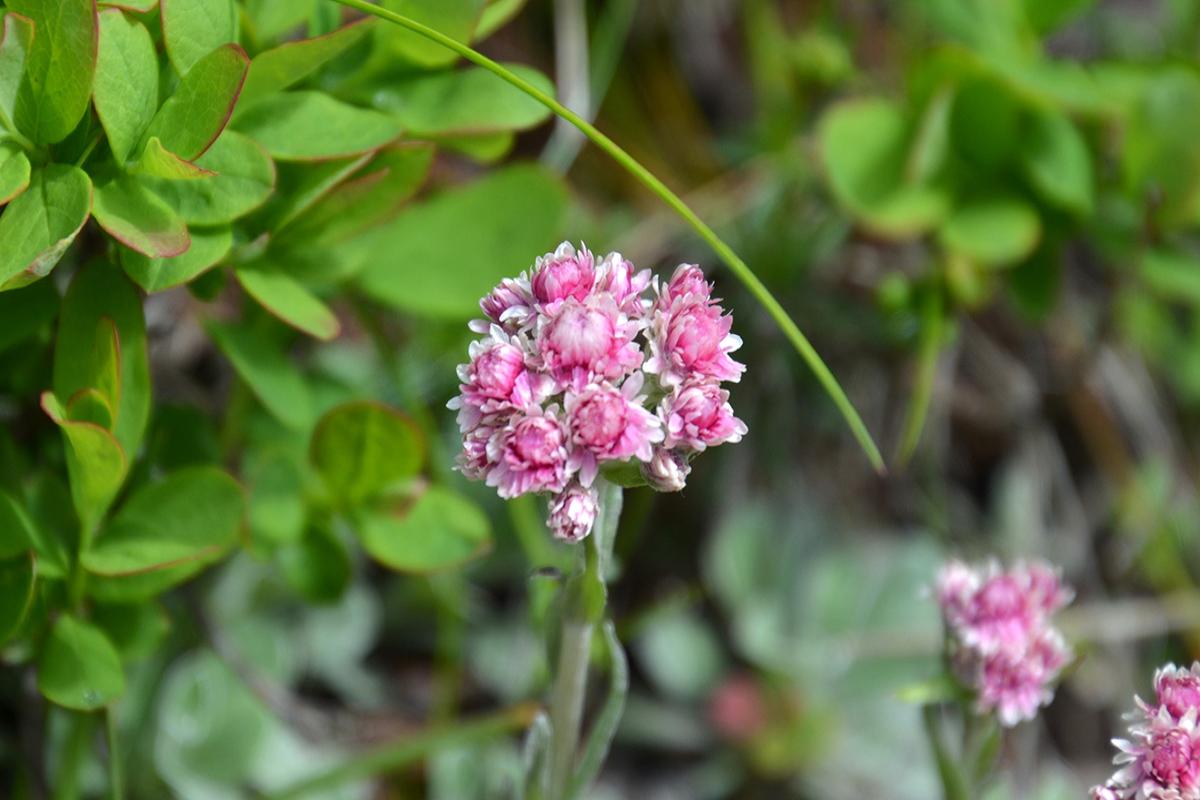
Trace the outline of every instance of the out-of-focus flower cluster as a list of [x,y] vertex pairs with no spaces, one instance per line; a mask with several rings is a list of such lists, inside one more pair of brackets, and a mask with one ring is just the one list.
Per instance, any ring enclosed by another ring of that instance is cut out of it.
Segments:
[[942,568],[935,590],[949,637],[949,654],[952,666],[961,681],[974,690],[980,713],[994,713],[1002,725],[1011,727],[1023,720],[1033,719],[1039,708],[1052,700],[1053,683],[1072,653],[1051,621],[1052,615],[1072,600],[1072,590],[1063,584],[1057,571],[1042,563],[1019,564],[1006,571],[993,561],[977,569],[955,560]]
[[740,441],[747,426],[735,416],[722,382],[737,382],[745,368],[729,355],[742,345],[700,268],[681,264],[665,283],[613,252],[599,259],[586,249],[564,243],[517,278],[503,280],[480,304],[486,318],[471,323],[471,329],[485,336],[469,347],[470,362],[459,367],[460,393],[448,406],[457,410],[464,445],[457,464],[466,476],[484,480],[506,499],[533,492],[550,494],[549,527],[558,538],[577,542],[590,532],[598,510],[594,483],[602,466],[617,462],[637,462],[646,481],[661,492],[683,489],[694,453],[723,443]]
[[1196,722],[1200,709],[1200,663],[1194,663],[1190,669],[1168,665],[1157,671],[1154,682],[1155,696],[1153,704],[1135,697],[1138,709],[1126,717],[1131,722],[1130,738],[1113,740],[1119,752],[1114,761],[1118,769],[1108,782],[1091,790],[1092,800],[1200,800],[1200,731]]

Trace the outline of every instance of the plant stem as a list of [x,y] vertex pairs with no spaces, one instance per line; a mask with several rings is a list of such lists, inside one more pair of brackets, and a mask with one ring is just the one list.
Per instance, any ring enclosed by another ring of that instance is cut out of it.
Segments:
[[111,800],[123,800],[124,794],[119,745],[118,741],[119,737],[115,713],[111,707],[105,710],[107,740],[108,746],[108,760]]
[[89,714],[70,712],[69,730],[63,749],[59,767],[54,778],[54,800],[77,800],[82,796],[79,784],[83,765],[87,757],[93,731],[93,717]]
[[329,790],[348,783],[396,771],[441,749],[490,739],[500,735],[527,727],[539,711],[535,704],[522,704],[500,712],[469,721],[435,726],[424,731],[405,737],[352,757],[326,772],[301,780],[277,792],[268,795],[268,800],[292,800]]
[[938,704],[927,704],[922,709],[924,728],[929,743],[934,755],[938,773],[943,787],[943,800],[972,800],[966,776],[947,746],[942,734]]
[[440,44],[512,85],[579,129],[588,138],[683,218],[714,251],[764,308],[784,333],[832,400],[875,469],[881,473],[885,471],[882,455],[861,418],[832,373],[811,344],[775,297],[747,264],[674,192],[622,148],[585,119],[530,83],[486,56],[430,27],[365,0],[332,0],[340,4],[393,23]]
[[564,616],[561,634],[558,666],[550,704],[552,735],[550,763],[550,800],[563,800],[571,782],[580,733],[593,629],[593,623]]

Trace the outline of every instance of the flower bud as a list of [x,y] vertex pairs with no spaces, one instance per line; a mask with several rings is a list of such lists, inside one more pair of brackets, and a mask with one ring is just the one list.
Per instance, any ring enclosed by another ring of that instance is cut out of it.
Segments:
[[655,449],[652,459],[641,465],[642,475],[650,486],[657,491],[664,492],[676,492],[683,489],[690,471],[690,466],[686,457],[681,452],[660,447]]

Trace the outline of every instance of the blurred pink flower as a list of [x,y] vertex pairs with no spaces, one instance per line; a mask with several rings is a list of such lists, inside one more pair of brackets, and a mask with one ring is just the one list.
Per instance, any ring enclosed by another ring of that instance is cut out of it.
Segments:
[[554,538],[570,542],[577,542],[589,535],[596,519],[598,509],[595,491],[573,483],[563,491],[551,498],[549,509],[548,524]]
[[752,677],[743,675],[729,678],[718,686],[709,700],[709,717],[719,733],[735,741],[744,741],[752,738],[767,726],[769,718],[766,700],[762,689]]
[[1027,720],[1032,720],[1041,706],[1049,704],[1053,696],[1052,682],[1070,659],[1070,651],[1056,630],[1046,629],[1026,648],[1004,648],[985,656],[979,656],[973,681],[977,688],[977,706],[982,713],[995,713],[1001,724],[1010,727]]
[[1160,708],[1165,708],[1173,718],[1180,719],[1193,709],[1200,711],[1200,662],[1195,662],[1190,669],[1168,664],[1158,670],[1155,675],[1154,682],[1156,697],[1156,702],[1153,706],[1143,703],[1139,697],[1138,701],[1150,714],[1156,714]]
[[555,492],[564,489],[570,474],[568,462],[567,432],[558,418],[556,407],[547,410],[533,409],[512,418],[505,427],[496,431],[490,439],[487,448],[487,457],[490,464],[486,479],[487,484],[496,488],[501,497],[508,499],[532,492],[548,491]]
[[745,368],[729,356],[743,344],[741,338],[731,332],[732,318],[723,314],[720,306],[694,294],[686,294],[660,306],[654,311],[649,334],[651,354],[644,367],[646,372],[658,375],[660,382],[667,387],[674,387],[693,377],[703,377],[723,381],[737,382]]
[[1115,739],[1113,743],[1119,751],[1113,760],[1118,769],[1107,783],[1092,789],[1092,797],[1107,800],[1195,800],[1200,797],[1200,732],[1197,728],[1197,708],[1192,708],[1182,718],[1176,719],[1163,706],[1156,714],[1145,717],[1130,727],[1130,739]]
[[541,365],[560,386],[578,391],[592,381],[617,379],[642,366],[643,356],[641,349],[634,341],[639,327],[624,316],[610,296],[602,295],[583,302],[571,298],[563,302],[555,315],[544,318],[539,324],[537,344]]
[[678,387],[659,404],[659,415],[663,421],[666,432],[665,446],[701,451],[710,446],[739,442],[748,430],[746,424],[735,416],[729,401],[729,393],[713,381],[702,379],[691,379]]
[[664,438],[659,419],[644,407],[645,397],[639,394],[643,383],[640,373],[635,373],[618,389],[609,383],[590,384],[578,393],[568,391],[565,396],[565,411],[573,445],[572,462],[579,470],[583,486],[591,486],[597,473],[599,463],[635,457],[644,462],[652,458],[652,446]]

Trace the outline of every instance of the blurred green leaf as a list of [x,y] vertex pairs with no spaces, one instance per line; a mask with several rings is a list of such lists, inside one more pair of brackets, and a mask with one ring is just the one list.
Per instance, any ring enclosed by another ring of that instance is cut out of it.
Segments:
[[31,175],[31,167],[28,157],[13,142],[3,140],[0,144],[0,205],[6,204],[16,198],[28,188]]
[[51,392],[42,394],[42,406],[46,413],[61,429],[67,445],[67,463],[72,498],[77,513],[86,530],[92,530],[102,518],[122,485],[128,469],[126,456],[115,436],[107,430],[89,422],[81,422],[68,419],[66,411]]
[[881,235],[904,238],[920,235],[935,226],[948,211],[948,200],[943,191],[931,185],[903,183],[902,177],[908,157],[908,124],[900,107],[890,101],[871,99],[844,101],[833,107],[819,122],[818,136],[823,164],[834,196],[864,226]]
[[346,159],[334,159],[320,162],[279,165],[276,192],[263,212],[263,227],[272,231],[284,229],[293,221],[307,211],[370,161],[374,154],[369,153]]
[[[173,94],[163,104],[149,125],[145,138],[157,137],[164,149],[186,161],[192,161],[203,155],[218,138],[228,122],[244,81],[249,61],[244,51],[236,44],[226,44],[208,53],[189,68]],[[213,0],[167,0],[171,4],[207,3]],[[225,4],[230,0],[217,0]]]
[[263,148],[250,138],[231,130],[225,130],[201,158],[197,158],[194,165],[212,173],[192,180],[150,180],[150,186],[190,225],[212,226],[231,223],[262,205],[273,192],[276,176],[274,164]]
[[93,610],[93,621],[109,637],[124,662],[136,662],[151,657],[166,639],[170,629],[170,621],[164,608],[155,602],[124,604],[97,604]]
[[216,343],[229,359],[237,372],[263,404],[277,419],[292,428],[305,429],[312,422],[313,410],[309,388],[298,368],[293,364],[282,346],[260,328],[210,321],[206,327]]
[[18,288],[47,275],[59,261],[89,217],[92,203],[92,185],[86,173],[75,167],[53,164],[33,171],[27,190],[7,205],[0,219],[0,290]]
[[52,282],[41,281],[19,290],[0,293],[0,317],[4,322],[0,327],[0,352],[31,337],[47,326],[58,314],[60,298]]
[[1151,250],[1142,255],[1139,272],[1142,279],[1154,292],[1169,300],[1181,302],[1200,307],[1200,260],[1190,254],[1166,250]]
[[[470,42],[484,8],[486,0],[383,0],[382,6],[426,25],[462,43]],[[395,26],[387,25],[377,28],[377,37],[390,53],[425,67],[447,66],[457,60],[457,56],[448,49],[419,35]]]
[[32,522],[18,501],[6,492],[0,490],[0,559],[9,559],[33,549],[35,541],[40,537],[35,533]]
[[350,156],[375,150],[398,139],[403,130],[399,123],[383,113],[346,104],[324,93],[313,91],[292,91],[268,96],[249,106],[235,121],[234,126],[262,144],[273,158],[284,161],[320,160]]
[[179,75],[187,75],[195,65],[219,47],[236,41],[237,21],[237,8],[232,0],[161,0],[160,5],[163,33],[167,54]]
[[365,34],[371,30],[373,20],[364,19],[345,26],[330,34],[310,39],[287,42],[273,49],[260,53],[253,58],[241,96],[238,113],[260,98],[282,91],[302,81],[318,70],[322,66],[362,40]]
[[392,485],[415,476],[420,470],[425,458],[425,446],[419,429],[410,419],[398,411],[373,402],[353,402],[336,407],[323,416],[314,430],[310,448],[310,460],[331,493],[340,502],[353,505],[378,494]]
[[303,597],[310,602],[324,604],[336,602],[344,593],[352,578],[352,569],[349,555],[343,545],[331,535],[311,527],[299,540],[286,544],[278,550],[277,558],[285,579]]
[[513,19],[525,5],[528,0],[491,0],[483,11],[478,25],[475,31],[475,40],[481,40],[486,38]]
[[235,274],[246,292],[266,309],[288,324],[303,332],[322,340],[331,340],[340,333],[340,324],[336,316],[322,301],[306,288],[283,271],[269,264],[257,263],[237,269]]
[[1001,80],[985,75],[973,78],[958,87],[951,112],[950,129],[955,150],[971,164],[984,171],[995,172],[1005,167],[1018,150],[1023,109],[1017,98]]
[[106,318],[115,324],[119,342],[120,388],[113,432],[129,459],[137,456],[150,413],[151,395],[145,324],[141,299],[136,289],[113,263],[98,262],[81,269],[75,277],[63,301],[54,361],[54,393],[60,398],[70,398],[79,390],[96,387],[96,354],[101,320]]
[[1094,182],[1089,151],[1083,136],[1066,116],[1051,112],[1043,112],[1031,116],[1022,142],[1021,155],[1024,168],[1035,190],[1049,203],[1081,215],[1091,214],[1094,204]]
[[186,252],[173,258],[152,258],[131,250],[124,250],[121,254],[121,264],[128,277],[149,293],[158,292],[184,284],[220,263],[230,252],[233,242],[232,231],[227,225],[211,228],[189,228],[191,243]]
[[475,504],[453,491],[439,487],[431,487],[409,506],[387,510],[365,511],[358,517],[357,532],[368,554],[386,567],[405,573],[426,574],[453,569],[483,554],[491,547],[491,528],[488,519]]
[[[415,136],[432,136],[478,134],[528,129],[550,117],[550,111],[543,105],[482,68],[470,67],[415,76],[397,81],[391,79],[372,94],[372,103],[397,119],[407,132]],[[555,96],[555,87],[551,80],[536,70],[526,66],[507,64],[509,69],[548,95]]]
[[7,8],[33,21],[35,31],[26,62],[25,77],[17,97],[14,120],[18,128],[37,143],[50,144],[60,142],[69,135],[86,113],[90,102],[97,54],[97,21],[95,0],[8,0]]
[[[563,184],[539,167],[520,165],[499,170],[472,184],[447,190],[427,201],[407,207],[392,224],[362,237],[349,247],[349,256],[365,265],[358,284],[367,294],[386,304],[420,316],[462,320],[478,313],[478,300],[502,278],[528,268],[533,254],[551,250],[559,236],[567,199]],[[463,253],[488,253],[488,259],[463,258]],[[376,258],[378,253],[388,253],[387,258]]]
[[655,686],[661,691],[677,699],[696,700],[710,692],[724,671],[723,657],[719,644],[702,619],[686,609],[681,609],[674,613],[659,617],[636,639],[635,646],[640,662]]
[[1193,220],[1200,197],[1200,150],[1194,145],[1200,136],[1200,79],[1190,70],[1176,68],[1157,73],[1144,84],[1133,109],[1123,138],[1122,165],[1127,186],[1157,207],[1157,211],[1170,225]]
[[1037,32],[1044,34],[1056,30],[1087,9],[1095,5],[1095,0],[1023,0],[1026,17]]
[[0,560],[0,644],[3,644],[18,632],[28,613],[33,601],[36,571],[36,559],[32,551]]
[[274,545],[297,541],[304,535],[307,514],[304,499],[304,483],[303,464],[289,452],[278,447],[249,453],[247,458],[253,458],[243,469],[248,483],[249,495],[248,517],[251,533],[258,540]]
[[998,198],[970,202],[956,209],[939,230],[939,240],[944,247],[969,259],[973,262],[987,266],[1003,266],[1015,263],[1028,256],[1037,245],[1041,232],[1041,226],[1036,211],[1024,201],[1013,198]]
[[64,613],[55,623],[44,645],[38,663],[38,688],[46,698],[59,705],[78,711],[93,711],[108,705],[121,696],[125,690],[125,678],[117,651],[102,631],[90,624]]
[[236,541],[244,510],[244,499],[241,488],[229,475],[213,467],[201,466],[182,469],[159,482],[143,486],[126,501],[81,557],[82,564],[92,573],[111,576],[135,574],[164,569],[192,561],[207,559],[228,549]]
[[113,155],[119,164],[124,164],[133,153],[158,109],[159,97],[158,57],[149,32],[141,23],[117,8],[106,8],[100,13],[99,48],[93,94],[95,108],[106,133]]
[[123,176],[96,189],[93,201],[93,215],[104,230],[124,245],[151,258],[165,258],[180,255],[191,245],[186,223],[169,205],[137,179],[130,176]]

